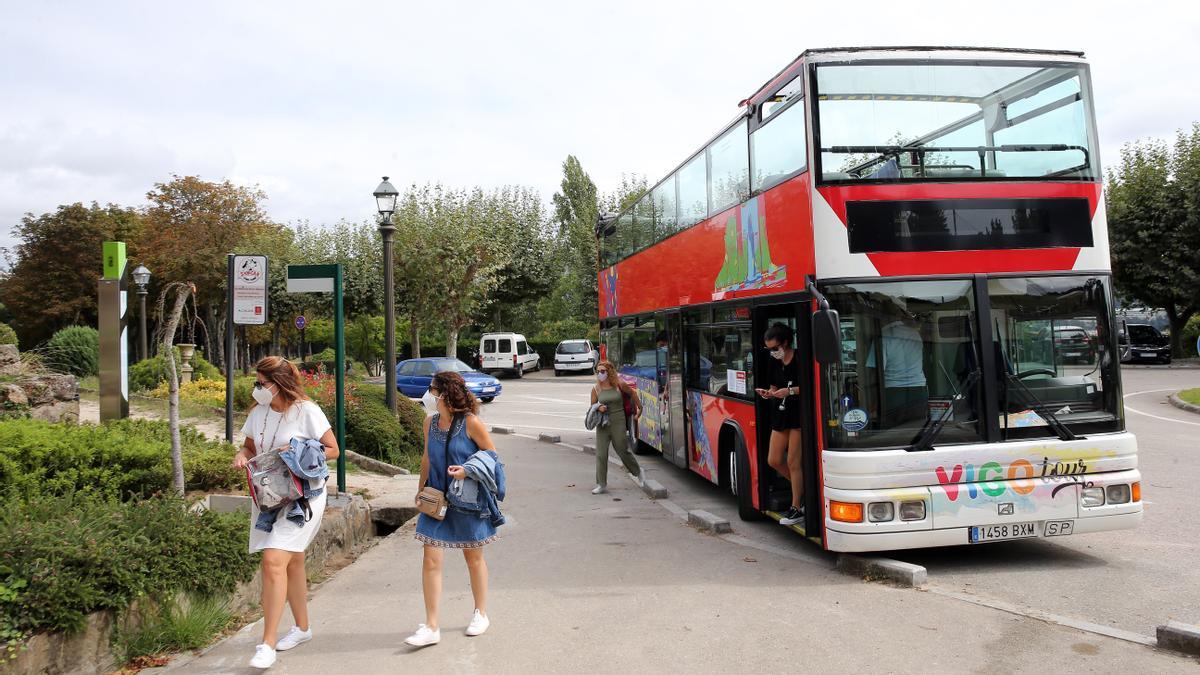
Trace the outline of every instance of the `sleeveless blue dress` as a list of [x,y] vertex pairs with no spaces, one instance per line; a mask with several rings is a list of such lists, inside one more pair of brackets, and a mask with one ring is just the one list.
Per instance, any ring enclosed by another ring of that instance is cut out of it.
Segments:
[[[427,546],[446,548],[479,548],[497,539],[497,531],[488,518],[480,518],[478,514],[461,510],[451,505],[444,519],[440,521],[424,514],[419,514],[415,538]],[[439,413],[432,416],[426,451],[429,461],[429,486],[447,492],[450,481],[445,460],[446,436],[450,435],[449,450],[449,465],[462,465],[481,448],[467,435],[465,415],[454,422],[448,433],[439,428]]]

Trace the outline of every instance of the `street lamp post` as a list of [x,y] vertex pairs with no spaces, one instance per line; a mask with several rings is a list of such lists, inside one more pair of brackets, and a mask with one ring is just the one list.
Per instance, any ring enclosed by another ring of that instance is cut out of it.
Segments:
[[147,330],[146,299],[148,292],[148,286],[151,276],[150,272],[144,265],[140,265],[131,273],[136,286],[140,304],[140,360],[144,360],[148,358],[148,341]]
[[392,219],[399,193],[385,177],[373,194],[377,202],[377,207],[380,217],[379,231],[383,241],[383,264],[385,300],[385,370],[386,404],[393,414],[397,411],[396,395],[397,391],[396,375],[395,320],[395,308],[393,266],[393,241],[395,229]]

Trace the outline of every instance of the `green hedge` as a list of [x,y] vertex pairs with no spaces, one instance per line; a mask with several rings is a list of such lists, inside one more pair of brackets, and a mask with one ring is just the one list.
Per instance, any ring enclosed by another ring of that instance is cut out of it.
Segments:
[[18,338],[15,332],[8,324],[0,323],[0,345],[18,345]]
[[[168,373],[168,366],[162,353],[131,365],[129,369],[129,385],[131,391],[142,391],[153,390],[166,381]],[[219,369],[204,358],[198,350],[192,358],[192,363],[194,370],[193,379],[202,380],[222,380],[222,375]],[[182,363],[178,348],[175,347],[177,373]]]
[[[0,484],[17,495],[27,497],[76,491],[108,498],[124,498],[168,491],[171,485],[170,432],[167,422],[127,419],[99,425],[58,424],[33,420],[0,420]],[[235,449],[226,443],[209,440],[190,427],[180,429],[183,451],[186,487],[190,490],[236,489],[244,485],[244,474],[229,466]]]
[[86,377],[99,375],[99,335],[97,329],[87,326],[70,326],[56,332],[43,348],[46,364],[56,370],[80,377]]
[[77,631],[85,625],[87,614],[100,610],[124,610],[139,597],[166,598],[183,589],[198,595],[226,594],[251,577],[256,564],[246,547],[247,527],[245,515],[190,511],[185,501],[168,496],[127,502],[95,499],[79,494],[43,495],[28,499],[8,498],[0,510],[0,644],[13,649],[30,633],[40,631]]
[[[380,385],[358,385],[353,394],[355,402],[347,406],[346,435],[347,448],[361,454],[415,471],[419,469],[423,438],[424,409],[400,394],[397,398],[397,415],[393,416],[386,407],[385,387]],[[331,422],[334,418],[334,411],[331,407],[325,411]]]

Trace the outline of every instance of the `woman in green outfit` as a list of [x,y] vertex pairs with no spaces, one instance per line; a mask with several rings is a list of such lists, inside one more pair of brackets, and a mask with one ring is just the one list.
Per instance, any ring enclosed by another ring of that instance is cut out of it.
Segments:
[[628,423],[635,424],[642,411],[641,404],[636,392],[618,378],[616,369],[611,362],[604,360],[597,365],[596,376],[598,381],[591,393],[591,404],[601,403],[600,412],[607,413],[609,421],[608,426],[596,426],[596,486],[591,493],[601,494],[607,491],[608,456],[610,443],[640,487],[643,482],[642,469],[628,448],[627,419],[624,411],[623,394],[629,395],[634,408],[633,417]]

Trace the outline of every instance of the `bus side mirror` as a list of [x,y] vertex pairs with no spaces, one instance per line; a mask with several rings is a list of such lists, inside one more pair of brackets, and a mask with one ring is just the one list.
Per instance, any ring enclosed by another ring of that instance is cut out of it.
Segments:
[[812,333],[814,354],[817,361],[823,365],[840,362],[841,358],[840,319],[837,311],[830,309],[821,309],[813,313]]

